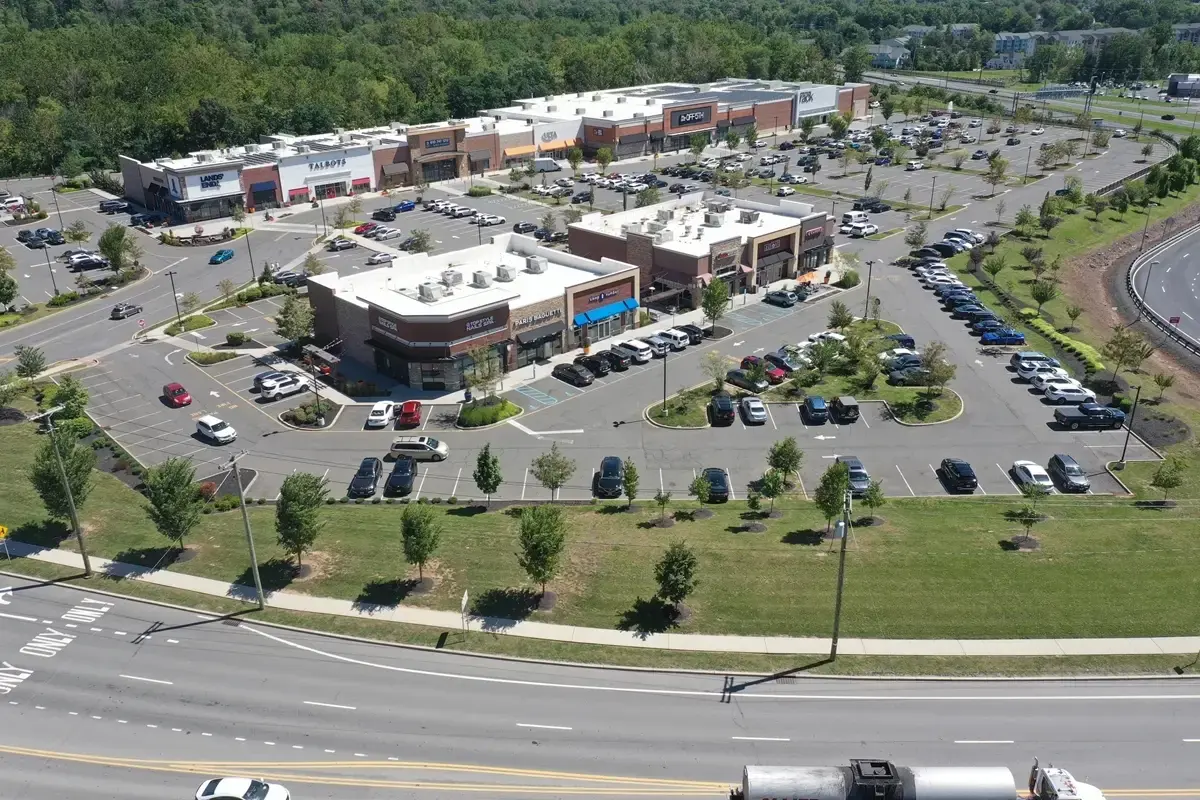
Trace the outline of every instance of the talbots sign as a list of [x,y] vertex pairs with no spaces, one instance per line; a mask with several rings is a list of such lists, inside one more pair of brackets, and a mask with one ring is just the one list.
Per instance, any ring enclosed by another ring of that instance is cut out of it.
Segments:
[[318,171],[346,166],[347,162],[347,158],[338,158],[325,160],[308,162],[310,171]]

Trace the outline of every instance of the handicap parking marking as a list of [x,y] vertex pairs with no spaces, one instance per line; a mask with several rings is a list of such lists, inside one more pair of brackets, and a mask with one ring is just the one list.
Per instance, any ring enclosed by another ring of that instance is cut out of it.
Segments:
[[529,385],[515,387],[512,391],[516,392],[542,406],[549,406],[559,403],[558,399]]

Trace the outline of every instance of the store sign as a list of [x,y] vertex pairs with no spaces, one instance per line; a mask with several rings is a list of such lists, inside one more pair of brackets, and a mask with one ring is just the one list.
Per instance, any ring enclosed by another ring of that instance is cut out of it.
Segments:
[[602,137],[606,135],[606,128],[594,127],[592,130],[593,135],[598,137]]
[[797,98],[799,103],[804,104],[813,102],[814,97],[812,91],[803,91],[799,92]]
[[551,320],[560,318],[562,315],[562,308],[552,309],[541,311],[519,318],[514,321],[514,328],[523,328],[535,325]]
[[671,115],[672,127],[678,127],[694,125],[710,122],[712,110],[710,106],[702,108],[692,109],[681,111],[674,111]]
[[808,242],[824,235],[825,231],[824,227],[817,227],[805,231],[803,235],[803,241]]
[[557,133],[553,130],[547,130],[541,134],[541,142],[550,142],[555,140],[558,138]]
[[425,141],[423,145],[424,149],[434,149],[446,147],[450,146],[451,140],[448,138],[441,138],[437,139],[430,139]]
[[620,290],[615,288],[602,291],[602,292],[589,296],[587,300],[588,304],[594,304],[615,296],[619,294]]
[[394,332],[398,332],[397,324],[393,321],[382,317],[378,317],[377,321],[380,326]]
[[466,332],[472,332],[486,329],[492,327],[495,323],[495,316],[488,316],[470,321],[466,323],[465,328]]
[[782,238],[764,243],[759,247],[759,252],[760,256],[769,254],[781,250],[785,243],[786,239]]
[[309,162],[309,167],[310,171],[317,171],[346,166],[347,162],[347,158],[339,158],[320,161]]
[[216,174],[204,175],[199,178],[200,188],[203,189],[215,189],[219,188],[224,178],[224,173],[218,173]]
[[735,239],[722,243],[714,244],[710,249],[710,271],[715,275],[725,272],[737,265],[740,260],[742,245],[740,239]]

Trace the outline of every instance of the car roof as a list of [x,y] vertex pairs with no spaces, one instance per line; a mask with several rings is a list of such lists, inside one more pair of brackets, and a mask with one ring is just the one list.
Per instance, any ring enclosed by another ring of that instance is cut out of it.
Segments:
[[178,382],[171,382],[166,384],[164,388],[168,390],[184,389],[183,385]]
[[211,415],[203,415],[197,419],[197,423],[202,423],[208,426],[210,426],[216,423],[222,422],[222,420],[215,416]]
[[412,410],[415,408],[420,408],[421,406],[420,401],[412,400],[404,401],[401,405],[401,410]]
[[392,401],[378,401],[372,406],[372,410],[380,410],[387,407],[395,405]]
[[847,455],[845,456],[837,456],[835,460],[839,463],[844,463],[851,467],[857,467],[862,468],[863,464],[859,457],[851,455]]

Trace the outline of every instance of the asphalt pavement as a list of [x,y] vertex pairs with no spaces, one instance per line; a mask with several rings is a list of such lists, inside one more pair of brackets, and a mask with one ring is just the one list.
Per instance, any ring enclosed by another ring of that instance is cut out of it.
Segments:
[[348,641],[205,616],[58,586],[13,579],[0,584],[0,760],[0,796],[50,800],[84,795],[138,798],[188,797],[205,777],[246,773],[282,781],[297,798],[382,798],[457,794],[532,795],[611,794],[722,797],[746,764],[837,765],[855,757],[883,757],[905,765],[1005,765],[1021,778],[1034,754],[1122,797],[1194,797],[1200,794],[1194,716],[1199,695],[1190,681],[904,682],[790,678],[766,681],[735,675],[694,675],[597,669],[505,661]]
[[1194,231],[1184,234],[1178,241],[1159,252],[1149,264],[1139,267],[1135,278],[1137,291],[1152,309],[1166,319],[1175,321],[1176,329],[1196,340],[1200,340],[1200,297],[1198,293],[1197,282],[1200,275],[1200,251]]

